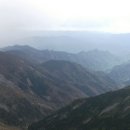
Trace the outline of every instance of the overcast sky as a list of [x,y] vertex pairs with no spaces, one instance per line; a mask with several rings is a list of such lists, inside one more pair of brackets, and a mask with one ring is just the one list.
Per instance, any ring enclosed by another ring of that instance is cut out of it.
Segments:
[[12,38],[16,36],[25,35],[25,32],[29,31],[48,30],[80,30],[101,31],[116,33],[119,33],[130,32],[130,11],[129,4],[130,6],[129,0],[0,0],[0,38],[7,39]]

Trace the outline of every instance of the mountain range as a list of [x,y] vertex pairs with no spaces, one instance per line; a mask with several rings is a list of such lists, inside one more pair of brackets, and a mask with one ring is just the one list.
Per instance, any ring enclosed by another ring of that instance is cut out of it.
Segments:
[[[29,36],[25,38],[15,41],[12,43],[9,44],[12,45],[16,44],[23,45],[31,45],[40,49],[48,49],[60,51],[71,52],[76,52],[93,50],[97,48],[97,49],[102,50],[106,50],[112,53],[122,56],[129,54],[130,42],[130,33],[122,33],[118,34],[103,32],[77,31],[43,31],[45,32],[41,31],[38,32],[34,31],[34,35],[33,33],[29,38]],[[129,57],[128,58],[130,61]]]
[[[26,56],[16,53],[8,51],[0,52],[0,127],[6,126],[7,129],[20,128],[25,128],[31,123],[39,120],[58,109],[68,104],[76,99],[88,97],[98,95],[110,91],[115,90],[119,88],[115,82],[104,73],[96,75],[98,74],[93,71],[90,71],[78,64],[73,62],[61,60],[48,60],[44,62],[39,62],[35,63],[25,55]],[[25,53],[30,51],[25,49]],[[23,47],[20,48],[23,50]],[[20,52],[19,50],[16,52]],[[36,55],[32,56],[33,57]]]
[[[119,89],[128,85],[130,85],[130,78],[129,72],[130,64],[127,59],[127,63],[123,63],[126,59],[124,60],[107,51],[103,51],[99,49],[95,49],[90,51],[83,51],[76,53],[71,53],[62,51],[46,50],[41,50],[25,45],[23,46],[17,45],[13,46],[9,46],[1,49],[0,56],[0,129],[4,130],[26,130],[29,124],[29,130],[76,130],[129,130],[130,126],[129,127],[130,122],[129,121],[130,117],[129,108],[130,103],[129,98],[130,86],[123,89]],[[61,39],[57,37],[58,42],[56,43],[59,44],[60,40],[65,42],[69,47],[69,43],[67,41],[68,38],[63,36]],[[80,42],[82,43],[81,39],[76,41],[75,45]],[[57,40],[49,37],[45,40]],[[42,44],[43,40],[41,37],[41,41],[36,41]],[[35,43],[37,38],[31,39]],[[76,39],[71,37],[70,41]],[[98,37],[101,41],[102,38]],[[95,41],[97,39],[92,39]],[[89,41],[90,45],[92,43]]]
[[63,52],[59,51],[47,50],[39,50],[26,45],[27,46],[21,46],[15,45],[17,46],[10,46],[2,49],[2,50],[12,54],[17,55],[28,60],[33,63],[40,63],[51,60],[63,60],[77,63],[88,69],[95,71],[108,71],[114,67],[115,65],[119,65],[121,63],[121,59],[118,57],[114,55],[107,51],[96,50],[92,50],[87,52],[71,53]]

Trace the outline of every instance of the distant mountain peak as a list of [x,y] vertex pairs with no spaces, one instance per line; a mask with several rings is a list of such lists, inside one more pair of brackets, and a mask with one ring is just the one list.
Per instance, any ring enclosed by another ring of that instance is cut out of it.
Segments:
[[45,62],[51,60],[63,60],[77,63],[88,69],[96,71],[107,71],[113,67],[114,66],[119,64],[120,62],[120,60],[116,56],[112,54],[107,51],[97,50],[99,49],[88,51],[89,52],[72,53],[65,52],[61,51],[47,50],[39,50],[34,48],[27,45],[22,46],[16,45],[17,46],[12,46],[2,49],[5,51],[7,51],[26,59],[30,61],[31,62],[36,63],[34,64]]
[[25,51],[26,49],[26,51],[31,50],[38,50],[28,45],[15,45],[13,46],[9,46],[2,49],[4,51],[21,51],[21,50]]

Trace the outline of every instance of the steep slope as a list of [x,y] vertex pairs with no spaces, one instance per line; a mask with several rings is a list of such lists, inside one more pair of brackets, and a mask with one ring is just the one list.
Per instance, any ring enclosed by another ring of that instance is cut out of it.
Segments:
[[86,99],[81,99],[76,101],[53,114],[45,118],[39,122],[33,124],[27,129],[30,130],[40,130],[44,129],[51,130],[129,130],[130,128],[130,87],[123,89],[114,92],[110,92],[99,96],[93,97]]
[[36,66],[32,65],[31,63],[27,61],[23,58],[3,52],[0,52],[0,122],[7,125],[24,127],[33,121],[36,121],[57,109],[67,104],[76,99],[88,96],[92,96],[103,93],[110,90],[117,89],[116,84],[112,82],[108,84],[108,81],[101,78],[101,79],[87,71],[84,68],[77,64],[65,61],[49,61],[40,65]]
[[13,47],[8,47],[3,49],[4,51],[8,51],[8,52],[13,54],[18,55],[23,58],[25,58],[30,61],[34,63],[41,63],[50,60],[64,60],[74,62],[80,64],[86,68],[91,70],[98,71],[96,70],[100,71],[98,70],[106,71],[110,69],[114,66],[120,64],[120,62],[119,58],[118,58],[112,54],[106,51],[96,50],[94,50],[86,52],[82,52],[74,54],[75,53],[70,53],[58,51],[43,50],[43,51],[35,49],[31,47],[27,46],[11,46]]
[[23,130],[21,129],[16,127],[12,127],[4,124],[0,124],[0,130]]
[[[13,126],[22,127],[20,128],[24,127],[30,123],[35,120],[35,121],[40,119],[44,114],[40,110],[40,104],[39,106],[36,102],[36,98],[35,97],[35,101],[29,99],[29,98],[30,97],[25,94],[17,87],[12,83],[11,82],[9,83],[0,83],[0,122],[9,126]],[[8,81],[4,80],[7,82],[10,82]]]
[[126,64],[119,65],[114,67],[109,74],[109,78],[110,77],[118,83],[123,85],[122,86],[130,85],[130,63],[126,63]]
[[[45,103],[45,101],[41,99],[43,98],[38,97],[39,87],[42,93],[44,90],[43,91],[44,84],[39,82],[44,80],[39,78],[41,77],[33,71],[33,67],[32,67],[23,60],[13,56],[1,52],[0,55],[0,122],[12,126],[17,126],[24,127],[29,123],[30,123],[35,120],[38,120],[43,116],[50,112],[55,108],[53,104],[51,106],[49,103]],[[38,82],[37,84],[34,82]],[[33,77],[33,79],[30,78]]]
[[76,88],[80,91],[82,91],[85,95],[90,96],[92,96],[103,93],[104,92],[112,90],[117,89],[117,86],[115,82],[108,77],[104,75],[104,77],[100,74],[96,75],[95,73],[92,73],[88,71],[84,68],[81,65],[70,62],[58,60],[53,60],[46,62],[42,64],[42,67],[48,71],[54,77],[58,80],[64,83],[64,84],[67,83],[66,86],[66,87],[70,86],[71,87]]

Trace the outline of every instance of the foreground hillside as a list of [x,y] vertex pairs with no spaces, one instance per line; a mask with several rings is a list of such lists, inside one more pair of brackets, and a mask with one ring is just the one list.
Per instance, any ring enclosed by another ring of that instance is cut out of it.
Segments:
[[12,127],[4,124],[0,124],[0,130],[24,130],[19,128],[15,127]]
[[39,122],[33,124],[27,129],[32,130],[130,130],[130,87],[127,87],[127,88],[119,90],[114,92],[110,92],[102,95],[85,99],[78,100],[60,110],[53,114],[45,118]]
[[15,126],[23,128],[32,122],[37,121],[41,119],[52,112],[60,108],[74,100],[78,98],[81,98],[89,96],[93,96],[113,90],[118,89],[115,83],[110,79],[103,76],[99,76],[95,75],[88,71],[78,64],[65,61],[54,61],[56,60],[46,62],[35,66],[27,60],[16,55],[12,55],[4,52],[0,52],[0,123],[4,124],[8,126],[15,127]]

